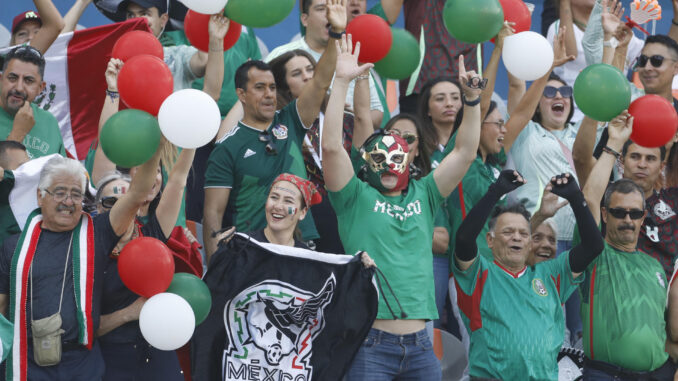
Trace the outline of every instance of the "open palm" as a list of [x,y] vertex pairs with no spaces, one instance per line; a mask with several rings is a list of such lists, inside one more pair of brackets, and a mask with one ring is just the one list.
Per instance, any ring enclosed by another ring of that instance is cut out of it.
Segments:
[[361,65],[358,64],[358,58],[360,50],[360,42],[356,43],[355,50],[351,52],[353,48],[352,41],[352,36],[349,34],[342,36],[342,40],[336,42],[337,53],[336,78],[349,80],[352,80],[366,70],[374,65],[370,63]]

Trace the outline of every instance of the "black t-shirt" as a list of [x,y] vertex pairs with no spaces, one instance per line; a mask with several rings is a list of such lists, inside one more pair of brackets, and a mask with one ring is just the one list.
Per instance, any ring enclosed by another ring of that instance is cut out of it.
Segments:
[[[105,283],[103,289],[103,294],[101,314],[106,315],[124,308],[130,305],[140,296],[128,289],[122,282],[118,272],[117,259],[111,259],[104,272]],[[98,339],[103,343],[132,343],[137,342],[142,339],[138,321],[134,321],[125,324],[107,333]],[[164,234],[155,214],[150,214],[147,223],[141,226],[141,235],[145,237],[151,237],[159,239],[164,243],[167,239]]]
[[[59,309],[59,303],[67,252],[72,232],[54,232],[43,229],[38,242],[32,265],[33,279],[33,318],[37,320],[55,314]],[[119,239],[111,227],[108,213],[93,217],[95,249],[94,278],[93,287],[92,320],[95,332],[98,326],[101,308],[102,292],[104,281],[104,271],[109,261],[109,254]],[[63,335],[62,340],[76,342],[79,334],[78,327],[73,279],[73,253],[72,249],[68,260],[61,311]],[[4,241],[0,255],[0,294],[9,295],[10,287],[10,270],[11,262],[20,234],[15,234]],[[30,326],[31,313],[30,290],[30,281],[27,289],[26,316]],[[31,331],[28,327],[28,338],[32,337]]]
[[[265,243],[270,243],[270,242],[266,237],[264,233],[263,229],[261,230],[245,233],[254,239],[260,242]],[[306,244],[301,241],[300,241],[295,238],[294,241],[294,247],[298,248],[309,249],[309,248]]]

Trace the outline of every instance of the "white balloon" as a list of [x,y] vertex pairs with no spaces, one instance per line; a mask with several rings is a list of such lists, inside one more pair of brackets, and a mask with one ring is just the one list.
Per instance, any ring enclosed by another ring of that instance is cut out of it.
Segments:
[[196,12],[206,14],[218,14],[225,6],[228,0],[180,0],[186,7]]
[[194,331],[195,325],[195,316],[188,302],[180,296],[170,293],[159,293],[148,299],[141,309],[139,320],[140,329],[143,336],[149,344],[158,349],[168,351],[177,349],[181,347],[189,341]]
[[158,121],[163,135],[174,145],[184,148],[197,148],[209,143],[217,133],[221,120],[219,108],[214,99],[204,92],[196,89],[185,89],[173,93],[162,103],[158,115]]
[[535,32],[529,31],[525,31],[506,38],[503,45],[502,59],[507,70],[513,75],[522,80],[530,81],[538,79],[547,73],[550,69],[553,63],[554,58],[553,49],[550,43],[541,35]]

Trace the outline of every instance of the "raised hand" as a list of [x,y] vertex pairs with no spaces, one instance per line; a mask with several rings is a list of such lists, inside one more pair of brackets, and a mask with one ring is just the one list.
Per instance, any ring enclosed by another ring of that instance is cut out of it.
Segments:
[[459,55],[459,81],[461,85],[463,94],[467,100],[474,100],[480,96],[482,90],[485,86],[486,81],[484,81],[482,77],[472,70],[467,72],[465,68],[464,57],[463,55]]
[[347,23],[346,0],[328,0],[326,5],[327,9],[327,18],[331,27],[334,32],[339,33],[343,32],[345,30]]
[[552,178],[546,189],[547,189],[554,194],[563,198],[570,201],[576,196],[583,196],[583,195],[576,181],[573,176],[569,173],[563,173]]
[[106,80],[109,91],[117,91],[118,87],[117,86],[117,81],[118,75],[123,64],[122,60],[114,58],[111,58],[108,63],[105,75]]
[[505,38],[515,34],[515,29],[514,31],[515,23],[513,22],[505,21],[501,29],[497,35],[495,39],[495,47],[499,49],[503,49],[503,45]]
[[518,171],[514,170],[503,170],[500,174],[497,180],[491,186],[491,188],[499,191],[502,195],[510,192],[518,188],[526,183],[526,181]]
[[602,0],[601,7],[602,5],[602,12],[601,14],[603,30],[606,35],[612,35],[616,32],[617,28],[621,22],[621,17],[623,16],[624,10],[620,1],[614,0]]
[[630,42],[633,36],[632,30],[624,23],[619,23],[615,32],[614,31],[614,36],[619,42],[618,47],[627,47]]
[[216,14],[211,16],[208,24],[208,31],[210,39],[216,39],[222,42],[229,28],[230,20],[224,16],[220,14]]
[[565,36],[566,26],[560,26],[559,30],[554,38],[553,47],[554,55],[554,59],[552,67],[555,68],[575,59],[574,55],[567,55],[566,51],[565,40]]
[[26,100],[16,113],[13,123],[12,131],[10,133],[7,140],[13,140],[17,141],[22,142],[25,137],[31,130],[35,126],[35,121],[32,107],[30,102]]
[[355,50],[351,52],[353,50],[352,39],[352,35],[348,34],[349,35],[343,35],[341,41],[336,41],[337,56],[336,73],[336,79],[351,81],[363,72],[373,67],[373,64],[369,63],[358,66],[358,58],[360,50],[360,42],[356,43]]
[[628,140],[632,132],[633,118],[626,109],[621,114],[616,117],[609,122],[608,127],[609,140],[616,143],[621,146]]
[[544,190],[540,206],[538,213],[546,219],[552,217],[563,207],[569,203],[568,201],[563,201],[559,202],[559,197],[555,194],[551,192],[553,186],[549,183]]

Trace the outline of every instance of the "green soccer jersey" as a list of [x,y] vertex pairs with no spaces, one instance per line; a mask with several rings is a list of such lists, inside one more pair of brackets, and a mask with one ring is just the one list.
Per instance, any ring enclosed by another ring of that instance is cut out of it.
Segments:
[[[262,138],[262,131],[246,125],[241,122],[223,138],[210,155],[205,175],[205,188],[231,188],[228,207],[233,217],[233,223],[238,231],[250,231],[262,229],[266,226],[265,203],[273,180],[281,173],[290,173],[307,179],[306,170],[301,150],[306,130],[301,121],[297,109],[297,102],[293,101],[288,106],[277,112],[272,123],[267,129],[266,138]],[[304,241],[319,238],[310,211],[299,225]],[[272,154],[267,152],[267,146],[275,148],[276,153]]]
[[604,250],[589,266],[585,274],[585,281],[580,288],[582,299],[581,314],[583,323],[584,349],[587,357],[594,360],[602,361],[635,371],[652,371],[663,365],[666,361],[668,356],[664,349],[666,338],[664,315],[667,297],[666,280],[663,268],[656,259],[639,251],[625,252],[614,249],[606,241]]
[[453,268],[459,308],[466,327],[470,334],[470,351],[469,356],[470,376],[511,380],[558,380],[557,355],[563,343],[564,329],[564,318],[561,306],[574,291],[584,277],[573,279],[569,264],[569,252],[565,252],[555,259],[527,267],[515,274],[479,255],[468,270],[462,272],[454,263]]
[[[406,193],[396,196],[385,196],[377,190],[354,176],[343,189],[337,192],[329,192],[329,198],[337,216],[339,233],[346,252],[353,254],[359,251],[366,251],[386,277],[409,319],[434,319],[438,317],[435,302],[432,257],[432,240],[435,215],[438,211],[442,199],[432,173],[420,180],[411,180]],[[397,304],[392,294],[387,292],[386,295],[380,295],[377,319],[394,319],[385,303],[386,299],[398,317],[399,315]]]
[[5,170],[2,180],[0,182],[0,247],[2,246],[2,242],[8,237],[12,235],[20,232],[20,227],[19,227],[9,204],[9,195],[14,185],[14,176],[12,172],[13,171]]
[[[25,147],[29,157],[32,159],[57,153],[66,156],[65,148],[57,120],[51,113],[40,108],[36,104],[31,104],[35,123],[33,127],[25,137],[22,143]],[[0,140],[5,140],[9,135],[13,126],[14,116],[7,113],[4,109],[0,107]]]

